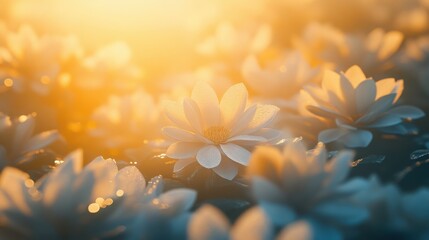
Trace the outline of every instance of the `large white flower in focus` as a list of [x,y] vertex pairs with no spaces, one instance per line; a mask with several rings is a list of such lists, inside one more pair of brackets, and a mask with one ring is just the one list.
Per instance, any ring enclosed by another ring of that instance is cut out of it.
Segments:
[[401,124],[404,119],[415,119],[424,116],[424,112],[415,107],[406,105],[400,106],[396,106],[397,101],[401,95],[403,90],[403,80],[396,80],[392,78],[383,79],[376,82],[371,78],[367,78],[358,66],[353,66],[346,71],[339,74],[331,71],[326,71],[322,81],[322,87],[308,87],[302,93],[301,98],[301,102],[312,115],[331,125],[332,128],[324,130],[319,133],[319,141],[327,143],[336,141],[342,143],[348,147],[366,147],[372,141],[372,134],[370,129],[378,129],[385,132],[396,133],[402,133],[402,128]]
[[255,104],[248,106],[248,92],[243,84],[232,85],[225,93],[220,102],[214,90],[207,83],[198,82],[192,91],[191,98],[185,98],[183,103],[173,102],[166,104],[165,113],[175,126],[166,127],[162,130],[164,135],[176,141],[168,147],[167,155],[177,160],[174,170],[178,171],[196,161],[204,168],[212,169],[220,176],[227,179],[233,179],[237,174],[239,165],[247,165],[251,154],[249,150],[256,145],[269,142],[279,137],[281,132],[268,128],[279,110],[276,106]]

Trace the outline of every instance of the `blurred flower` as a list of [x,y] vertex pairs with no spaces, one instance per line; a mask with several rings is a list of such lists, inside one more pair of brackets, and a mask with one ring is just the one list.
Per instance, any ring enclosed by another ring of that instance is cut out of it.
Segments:
[[100,49],[92,55],[89,56],[83,59],[81,69],[74,78],[73,82],[80,87],[90,89],[96,89],[110,87],[120,90],[131,90],[136,88],[141,82],[143,75],[142,71],[132,62],[132,53],[128,46],[122,42],[116,42]]
[[249,149],[258,144],[270,142],[279,137],[279,132],[268,127],[276,115],[279,109],[271,105],[247,105],[248,92],[243,84],[235,84],[227,90],[220,101],[212,88],[206,82],[198,82],[192,91],[191,98],[185,98],[183,103],[171,102],[166,105],[165,111],[166,115],[175,126],[162,128],[165,136],[176,141],[167,149],[167,156],[177,160],[174,171],[178,171],[190,164],[197,161],[202,167],[211,169],[221,177],[231,180],[237,175],[239,165],[247,166],[250,156]]
[[232,81],[228,77],[221,73],[220,73],[222,69],[217,69],[215,65],[204,67],[197,68],[193,71],[182,73],[174,74],[160,81],[160,90],[165,93],[166,93],[165,98],[176,99],[180,99],[190,95],[193,87],[198,81],[204,81],[211,85],[214,89],[217,94],[220,94],[224,92],[232,85]]
[[401,69],[410,75],[415,77],[424,93],[429,95],[429,83],[427,80],[429,76],[429,35],[425,35],[414,39],[409,39],[406,43],[405,47],[398,61],[398,64]]
[[60,135],[56,130],[46,131],[33,136],[33,133],[35,125],[35,115],[22,115],[16,119],[12,119],[0,112],[0,170],[7,166],[12,166],[17,167],[28,163],[33,160],[33,156],[46,147],[56,141],[60,139]]
[[157,229],[153,225],[160,215],[179,216],[189,209],[195,199],[195,192],[184,189],[178,189],[162,194],[162,179],[158,178],[153,180],[145,188],[145,180],[138,170],[132,166],[126,167],[118,171],[114,160],[98,157],[83,168],[82,152],[76,151],[65,158],[64,163],[40,180],[35,183],[24,173],[12,168],[6,168],[3,172],[0,179],[0,219],[1,223],[0,234],[1,238],[26,239],[30,238],[41,239],[93,239],[98,238],[121,239],[125,237],[146,235],[159,234]]
[[239,29],[233,26],[231,23],[224,22],[219,24],[213,36],[211,36],[204,40],[201,44],[197,46],[197,52],[202,55],[217,58],[228,61],[239,63],[248,55],[253,54],[259,54],[267,48],[271,41],[271,28],[267,25],[261,25],[250,30],[244,29]]
[[302,36],[294,40],[296,48],[303,53],[307,60],[314,65],[327,67],[331,69],[342,70],[346,69],[353,65],[358,65],[366,72],[373,74],[379,74],[393,67],[393,57],[398,51],[402,43],[404,37],[402,33],[398,31],[386,31],[380,28],[376,28],[369,33],[364,35],[351,33],[347,34],[329,25],[324,25],[317,23],[313,23],[306,27]]
[[221,211],[210,205],[204,205],[197,210],[192,216],[189,222],[188,229],[188,239],[193,240],[222,240],[233,239],[237,240],[260,239],[273,239],[274,230],[269,218],[267,218],[263,211],[258,208],[253,208],[247,211],[237,220],[235,224],[231,227],[227,218],[223,215]]
[[339,30],[329,25],[315,22],[308,25],[304,30],[302,34],[299,38],[295,38],[293,41],[295,48],[302,52],[304,56],[311,65],[321,65],[330,68],[334,68],[337,63],[338,57],[345,58],[350,55],[350,49],[348,48],[345,34]]
[[61,63],[67,55],[65,51],[67,47],[69,39],[64,37],[48,36],[38,37],[30,26],[22,25],[17,33],[12,32],[8,32],[5,37],[5,45],[0,47],[0,76],[2,76],[3,85],[11,88],[16,91],[21,92],[25,90],[30,90],[42,95],[47,95],[57,83],[61,70]]
[[297,121],[301,122],[305,120],[303,116],[297,116],[298,108],[299,107],[298,100],[299,93],[305,85],[317,83],[321,80],[321,73],[320,68],[312,67],[307,63],[300,52],[293,51],[287,54],[285,58],[262,69],[255,56],[247,58],[242,67],[242,73],[247,83],[253,91],[253,100],[256,101],[274,105],[280,108],[279,114],[275,121],[274,126],[282,129],[286,128],[296,134],[304,134],[297,130],[293,121]]
[[372,133],[367,129],[378,129],[385,132],[397,134],[403,134],[401,124],[404,119],[415,119],[424,116],[424,112],[417,108],[412,106],[394,106],[401,95],[403,90],[403,81],[390,78],[383,79],[376,82],[371,78],[367,78],[358,66],[353,66],[346,71],[339,74],[330,71],[326,71],[322,81],[322,87],[309,87],[301,94],[303,106],[315,117],[331,125],[334,128],[326,129],[319,133],[319,140],[326,143],[335,142],[341,143],[348,147],[364,147],[368,146],[372,139]]
[[354,197],[355,200],[365,205],[371,213],[368,221],[362,226],[367,236],[374,238],[378,238],[381,236],[393,236],[405,239],[426,239],[429,235],[429,221],[428,216],[429,208],[423,203],[429,201],[429,190],[425,188],[409,193],[403,193],[396,185],[392,184],[383,185],[376,176],[371,176],[366,186],[366,190],[358,193]]
[[156,137],[159,118],[159,113],[158,108],[152,96],[142,90],[138,90],[131,95],[119,96],[111,96],[106,104],[96,109],[92,116],[92,124],[95,126],[89,130],[89,134],[100,139],[106,147],[110,148],[127,147],[140,144],[146,139],[151,139]]
[[346,181],[353,155],[350,151],[341,151],[334,157],[328,161],[328,154],[323,144],[319,143],[314,150],[307,151],[301,142],[294,142],[286,145],[282,154],[278,149],[270,147],[259,147],[253,153],[247,170],[252,182],[252,192],[259,205],[266,213],[273,224],[279,227],[283,227],[294,221],[301,220],[309,221],[320,229],[324,230],[314,235],[329,234],[319,239],[338,239],[327,236],[340,236],[341,227],[355,226],[365,220],[368,216],[367,210],[352,199],[353,195],[363,190],[366,185],[354,180]]

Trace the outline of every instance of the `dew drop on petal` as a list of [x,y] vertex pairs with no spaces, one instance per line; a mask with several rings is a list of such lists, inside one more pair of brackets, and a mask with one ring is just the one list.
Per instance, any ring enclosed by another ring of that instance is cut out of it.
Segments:
[[121,197],[124,195],[124,191],[121,189],[120,189],[116,191],[116,196]]

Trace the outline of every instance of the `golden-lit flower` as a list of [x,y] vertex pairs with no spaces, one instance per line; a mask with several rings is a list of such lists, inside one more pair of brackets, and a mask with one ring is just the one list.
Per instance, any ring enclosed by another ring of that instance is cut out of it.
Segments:
[[47,95],[56,84],[61,71],[61,64],[68,53],[64,52],[68,47],[69,39],[65,38],[45,35],[47,36],[38,37],[30,26],[22,25],[17,33],[12,32],[8,32],[5,37],[5,45],[0,47],[0,75],[4,78],[3,83],[6,87],[10,87],[18,92],[29,90],[41,95]]
[[402,93],[403,89],[403,80],[396,80],[392,78],[383,79],[376,82],[371,78],[367,78],[358,66],[353,66],[346,71],[339,74],[331,71],[326,71],[322,81],[322,87],[308,87],[302,94],[302,103],[311,114],[322,121],[327,122],[332,128],[324,130],[319,133],[319,140],[326,143],[337,141],[348,147],[366,147],[372,141],[372,134],[370,129],[378,129],[386,132],[395,133],[401,133],[401,124],[404,119],[415,119],[424,116],[424,112],[417,108],[412,106],[397,106],[395,105]]
[[248,54],[258,54],[265,50],[271,42],[271,28],[267,25],[261,25],[254,29],[246,30],[248,29],[238,29],[231,24],[224,21],[223,23],[219,24],[213,36],[206,39],[199,45],[197,47],[197,52],[206,56],[217,57],[226,60],[239,61],[239,64]]
[[[139,239],[143,236],[149,236],[160,235],[159,231],[153,228],[154,224],[161,224],[155,221],[165,215],[163,223],[167,226],[175,217],[179,217],[192,206],[196,196],[195,191],[183,189],[176,189],[162,194],[162,177],[155,178],[146,186],[145,180],[137,168],[133,166],[125,167],[118,171],[115,161],[111,159],[96,158],[83,168],[82,151],[75,151],[64,159],[64,163],[35,183],[25,173],[13,168],[6,168],[0,176],[0,218],[1,226],[0,237],[6,239],[26,239],[30,238],[41,239],[61,239],[65,238],[76,239],[128,238]],[[169,231],[166,227],[164,234]]]
[[81,67],[81,71],[77,73],[74,80],[75,84],[82,88],[93,89],[112,87],[121,90],[131,90],[136,88],[141,82],[143,75],[142,71],[132,62],[132,53],[128,45],[122,42],[116,42],[101,48],[93,54],[82,60]]
[[272,223],[277,226],[283,227],[292,222],[301,219],[305,219],[316,222],[324,227],[333,231],[343,226],[352,226],[360,223],[368,217],[366,209],[351,200],[352,196],[360,191],[366,185],[347,185],[346,178],[350,170],[350,166],[353,155],[350,151],[341,151],[328,161],[328,154],[323,144],[319,143],[314,150],[307,151],[301,142],[293,142],[286,145],[282,153],[278,149],[265,146],[259,147],[253,152],[248,169],[248,175],[251,179],[253,195]]
[[255,104],[248,107],[248,92],[243,84],[235,84],[227,90],[220,101],[212,88],[206,82],[198,82],[192,91],[191,98],[185,98],[182,103],[172,102],[166,105],[165,113],[175,126],[162,128],[164,135],[175,141],[167,150],[167,156],[178,160],[175,166],[175,172],[196,161],[203,167],[211,169],[223,178],[232,179],[236,176],[240,165],[247,166],[250,156],[250,149],[258,144],[267,143],[279,137],[279,132],[268,127],[276,115],[279,109],[271,105],[263,105]]
[[157,135],[157,129],[159,118],[159,113],[158,106],[152,96],[143,91],[139,90],[130,95],[122,96],[111,96],[106,104],[96,109],[92,116],[94,127],[95,128],[89,129],[89,134],[100,139],[106,147],[114,148],[119,147],[129,147],[140,143],[147,139],[154,139]]
[[337,63],[338,57],[345,58],[350,55],[350,50],[347,45],[346,37],[343,32],[329,25],[315,22],[307,26],[301,36],[293,41],[296,48],[297,49],[302,52],[306,59],[313,65],[322,65],[331,68],[335,67]]
[[60,134],[55,130],[46,131],[33,136],[35,125],[35,115],[23,115],[15,119],[12,119],[0,112],[0,170],[7,166],[19,167],[20,165],[25,164],[32,160],[32,156],[54,142],[60,139]]

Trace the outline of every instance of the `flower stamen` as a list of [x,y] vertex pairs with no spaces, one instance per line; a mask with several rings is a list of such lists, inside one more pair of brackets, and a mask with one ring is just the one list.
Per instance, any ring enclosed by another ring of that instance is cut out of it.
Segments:
[[205,137],[210,140],[214,143],[216,144],[220,144],[226,142],[229,137],[230,133],[230,130],[222,126],[213,126],[204,130],[204,137]]

